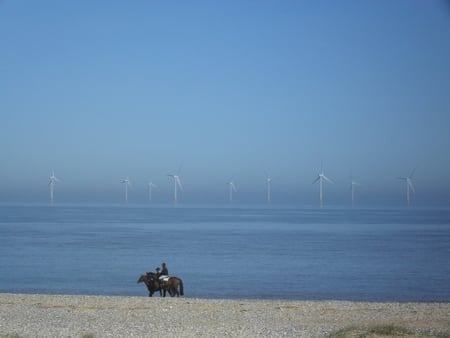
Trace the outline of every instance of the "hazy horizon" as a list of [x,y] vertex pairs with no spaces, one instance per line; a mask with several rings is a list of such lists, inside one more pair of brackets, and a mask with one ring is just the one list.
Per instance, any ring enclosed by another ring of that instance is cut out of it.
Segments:
[[[178,189],[178,205],[229,205],[238,207],[248,205],[267,205],[267,193],[265,180],[261,180],[259,187],[250,184],[242,184],[234,180],[238,190],[233,193],[233,202],[229,203],[229,187],[226,181],[209,187],[194,187],[191,182],[185,182],[182,177],[183,190]],[[97,190],[93,187],[84,191],[75,187],[69,182],[62,180],[55,185],[55,204],[125,204],[125,191],[124,184],[119,180],[110,185],[110,187]],[[355,207],[375,207],[379,206],[394,207],[406,206],[406,183],[391,177],[392,187],[388,190],[366,185],[355,187]],[[294,190],[284,183],[278,184],[272,180],[271,191],[271,206],[319,206],[319,184],[305,181],[305,185],[297,184]],[[128,205],[152,205],[157,206],[173,204],[173,182],[171,178],[152,189],[152,201],[148,201],[148,182],[142,182],[137,186],[130,176],[131,186],[128,190]],[[324,207],[331,206],[346,206],[351,207],[351,189],[350,182],[341,182],[334,180],[334,184],[324,183]],[[417,182],[413,180],[415,193],[411,193],[411,207],[432,206],[450,206],[446,203],[447,193],[444,189],[441,194],[425,189],[420,185],[418,191]],[[30,203],[44,204],[49,203],[49,185],[45,179],[38,189],[28,192],[17,189],[17,193],[9,195],[9,200],[0,200],[0,203]]]
[[411,206],[429,205],[450,206],[450,16],[450,7],[446,1],[366,1],[237,2],[213,3],[198,1],[167,4],[163,2],[79,2],[7,0],[0,2],[0,36],[2,43],[0,89],[0,176],[0,203],[45,203],[49,201],[49,180],[52,170],[61,181],[55,184],[55,203],[124,203],[124,187],[121,181],[128,176],[133,184],[128,196],[130,204],[147,204],[147,185],[150,180],[158,186],[152,193],[154,203],[170,204],[173,199],[173,179],[166,175],[180,173],[184,191],[179,193],[179,204],[203,203],[228,204],[228,182],[232,179],[238,188],[233,196],[234,204],[265,204],[266,172],[272,177],[272,201],[274,205],[319,205],[319,185],[312,183],[322,167],[334,184],[324,183],[324,205],[351,205],[350,187],[351,177],[362,185],[356,189],[356,205],[406,205],[406,184],[395,177],[407,177],[416,168]]

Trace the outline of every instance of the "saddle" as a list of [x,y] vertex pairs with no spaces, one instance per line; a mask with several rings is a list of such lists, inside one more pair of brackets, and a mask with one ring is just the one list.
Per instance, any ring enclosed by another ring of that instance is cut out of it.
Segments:
[[168,282],[168,281],[170,277],[167,275],[160,275],[162,276],[158,276],[160,277],[158,278],[160,282],[164,283]]

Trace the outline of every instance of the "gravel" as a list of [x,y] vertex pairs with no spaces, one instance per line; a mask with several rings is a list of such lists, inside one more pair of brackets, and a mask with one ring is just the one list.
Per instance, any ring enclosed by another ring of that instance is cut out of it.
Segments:
[[184,337],[323,337],[336,330],[350,326],[365,326],[379,324],[393,324],[406,327],[417,332],[450,335],[450,303],[389,303],[330,301],[221,300],[182,298],[94,296],[40,295],[10,294],[0,293],[0,336],[15,335],[22,337],[145,337],[153,336]]

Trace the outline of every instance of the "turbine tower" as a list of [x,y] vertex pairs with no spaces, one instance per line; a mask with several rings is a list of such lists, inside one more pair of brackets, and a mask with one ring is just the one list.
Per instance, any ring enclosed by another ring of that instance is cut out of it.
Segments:
[[412,184],[412,179],[414,175],[416,168],[414,168],[408,177],[397,177],[397,179],[402,180],[406,182],[406,196],[407,206],[410,206],[410,191],[415,192],[414,189],[413,182]]
[[179,187],[183,192],[183,189],[180,178],[178,175],[169,174],[166,176],[172,177],[174,181],[174,204],[177,204],[178,202],[177,191],[177,187]]
[[321,170],[317,177],[313,182],[313,184],[319,181],[319,184],[320,188],[319,193],[320,207],[324,206],[323,205],[323,182],[326,181],[330,183],[333,183],[333,181],[329,179],[329,178],[325,176],[321,165]]
[[148,184],[148,200],[150,204],[152,200],[152,188],[156,188],[157,186],[150,181]]
[[233,201],[233,191],[236,192],[237,190],[235,185],[233,181],[231,181],[228,183],[229,187],[229,200],[231,204]]
[[267,194],[267,204],[271,204],[271,184],[272,178],[270,177],[266,174],[266,178]]
[[130,181],[128,176],[123,180],[122,179],[121,183],[124,183],[125,187],[125,203],[128,203],[128,187],[132,186],[131,185]]
[[50,177],[49,178],[50,197],[50,203],[53,204],[54,200],[54,187],[55,183],[61,181],[55,176],[54,171],[52,168],[52,173]]
[[353,179],[351,182],[351,192],[352,206],[356,205],[355,204],[355,188],[356,186],[360,186],[360,184],[359,183],[354,181]]

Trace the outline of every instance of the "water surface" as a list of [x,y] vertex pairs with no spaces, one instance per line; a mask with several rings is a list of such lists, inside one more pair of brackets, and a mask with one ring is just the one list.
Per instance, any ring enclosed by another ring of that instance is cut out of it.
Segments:
[[145,285],[135,283],[141,273],[152,271],[164,261],[168,264],[169,272],[183,279],[186,297],[272,299],[325,299],[383,301],[450,301],[450,209],[366,209],[326,208],[208,207],[87,206],[55,206],[5,205],[0,207],[0,292],[118,295],[147,295]]

